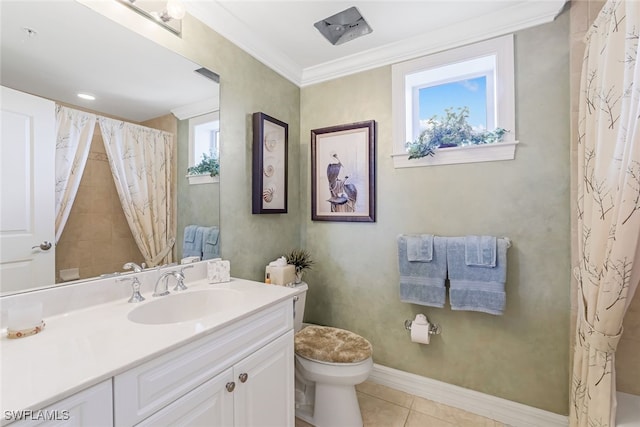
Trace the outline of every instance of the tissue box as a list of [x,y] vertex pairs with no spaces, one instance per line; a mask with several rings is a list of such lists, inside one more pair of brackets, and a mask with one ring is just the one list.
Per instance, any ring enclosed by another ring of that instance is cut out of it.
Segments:
[[279,285],[286,285],[295,281],[295,267],[292,265],[287,265],[283,267],[266,266],[265,277],[268,272],[272,284]]
[[226,260],[217,259],[207,262],[207,275],[209,283],[215,283],[230,282],[230,261]]

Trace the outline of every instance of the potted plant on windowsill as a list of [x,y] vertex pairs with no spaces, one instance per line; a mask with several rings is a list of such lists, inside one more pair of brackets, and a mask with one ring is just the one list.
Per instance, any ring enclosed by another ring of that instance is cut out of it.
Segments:
[[492,131],[474,129],[467,121],[469,115],[469,111],[468,107],[460,107],[457,112],[452,108],[445,109],[445,113],[444,117],[432,116],[427,123],[427,127],[414,142],[407,142],[406,146],[408,150],[409,159],[417,159],[422,157],[435,155],[437,149],[455,147],[469,145],[475,145],[490,144],[500,142],[507,130],[501,128],[497,128]]
[[306,250],[302,249],[294,249],[288,254],[286,256],[287,263],[293,265],[295,268],[295,272],[296,276],[295,283],[297,284],[301,282],[302,278],[303,272],[310,269],[314,262],[311,258],[310,254]]
[[212,178],[219,176],[220,170],[220,164],[218,159],[203,153],[201,161],[198,164],[187,169],[187,177],[190,183],[197,183],[214,182]]

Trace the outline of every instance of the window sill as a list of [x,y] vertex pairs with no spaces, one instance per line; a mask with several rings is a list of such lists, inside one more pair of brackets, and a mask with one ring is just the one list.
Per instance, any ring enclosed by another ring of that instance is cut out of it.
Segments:
[[202,174],[200,175],[185,175],[188,180],[190,185],[206,184],[213,183],[219,183],[220,180],[218,175],[213,177],[208,174]]
[[457,164],[509,160],[515,159],[515,152],[518,141],[512,142],[503,142],[491,144],[446,148],[438,149],[434,156],[427,156],[422,158],[409,160],[407,153],[392,154],[395,168],[403,168],[433,166],[451,164]]

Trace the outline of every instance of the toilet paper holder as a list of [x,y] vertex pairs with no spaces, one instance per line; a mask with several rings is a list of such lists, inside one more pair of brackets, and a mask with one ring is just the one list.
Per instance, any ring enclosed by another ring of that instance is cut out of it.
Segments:
[[[429,332],[428,330],[429,335],[440,335],[442,330],[439,324],[436,324],[432,323],[427,317],[427,321],[429,325]],[[405,329],[410,331],[412,326],[413,320],[406,320],[405,319],[404,324]]]

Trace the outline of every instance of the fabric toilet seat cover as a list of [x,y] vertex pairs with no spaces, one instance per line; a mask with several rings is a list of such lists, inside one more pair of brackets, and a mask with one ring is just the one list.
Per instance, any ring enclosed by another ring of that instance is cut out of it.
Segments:
[[295,334],[295,351],[298,355],[309,359],[323,362],[338,363],[353,363],[362,361],[368,359],[372,354],[372,347],[369,341],[358,335],[349,331],[337,328],[322,326],[310,325]]

